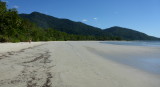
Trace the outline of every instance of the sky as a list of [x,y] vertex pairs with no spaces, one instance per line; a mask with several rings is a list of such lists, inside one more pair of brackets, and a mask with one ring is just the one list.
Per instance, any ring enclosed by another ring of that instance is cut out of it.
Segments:
[[152,36],[160,37],[160,0],[1,0],[7,2],[8,8],[17,8],[20,14],[21,13],[26,13],[28,14],[34,11],[40,12],[46,14],[56,17],[60,18],[64,18],[79,22],[82,22],[89,25],[103,29],[110,28],[108,27],[118,26],[128,28],[142,32]]

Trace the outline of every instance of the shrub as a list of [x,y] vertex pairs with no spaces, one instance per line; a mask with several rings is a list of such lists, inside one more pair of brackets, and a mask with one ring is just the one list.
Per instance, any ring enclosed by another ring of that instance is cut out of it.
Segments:
[[0,36],[0,42],[9,42],[9,39],[7,38],[8,37]]

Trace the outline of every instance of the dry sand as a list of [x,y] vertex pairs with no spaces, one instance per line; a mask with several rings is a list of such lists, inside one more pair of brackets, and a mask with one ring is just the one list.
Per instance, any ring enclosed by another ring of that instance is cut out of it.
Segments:
[[32,43],[26,42],[23,42],[19,43],[0,43],[0,52],[1,54],[7,52],[15,51],[19,51],[23,49],[25,49],[31,47],[33,47],[44,43],[46,42],[30,42]]
[[[3,44],[4,49],[0,49],[1,56],[0,57],[0,87],[160,87],[160,74],[152,74],[120,63],[107,59],[102,56],[97,54],[96,52],[101,52],[116,56],[117,55],[120,57],[124,55],[129,56],[134,54],[135,55],[143,54],[149,55],[149,53],[153,53],[158,51],[159,49],[154,48],[150,47],[127,46],[111,45],[104,44],[97,42],[77,41],[73,42],[65,41],[67,42],[56,42],[38,43],[31,47],[29,45],[17,46],[17,44]],[[9,49],[9,47],[12,47],[13,50]]]

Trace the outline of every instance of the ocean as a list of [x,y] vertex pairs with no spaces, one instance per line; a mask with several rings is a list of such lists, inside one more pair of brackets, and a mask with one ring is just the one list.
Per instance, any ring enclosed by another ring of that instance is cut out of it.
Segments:
[[[135,53],[123,55],[121,54],[117,54],[113,55],[105,53],[95,52],[97,53],[105,58],[113,61],[116,62],[123,64],[139,69],[153,74],[157,74],[160,75],[160,41],[103,41],[105,42],[101,42],[99,43],[108,44],[119,45],[136,46],[151,47],[152,49],[156,49],[156,51],[147,53],[146,54],[142,53],[144,54],[137,54]],[[139,51],[138,49],[137,51]],[[123,49],[122,50],[123,52]]]
[[137,46],[145,46],[156,47],[160,47],[160,41],[105,41],[100,43],[110,44],[119,45],[124,45]]

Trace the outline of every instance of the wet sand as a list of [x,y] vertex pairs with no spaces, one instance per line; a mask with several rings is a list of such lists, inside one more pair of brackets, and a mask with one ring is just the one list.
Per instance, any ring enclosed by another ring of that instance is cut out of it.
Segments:
[[23,47],[14,51],[0,51],[1,55],[5,55],[0,57],[0,87],[99,87],[155,87],[159,87],[160,83],[160,75],[148,72],[132,66],[123,63],[118,61],[112,60],[112,58],[120,58],[124,57],[126,58],[130,58],[130,56],[139,55],[143,56],[145,54],[149,56],[152,53],[158,52],[158,48],[147,47],[129,46],[123,46],[107,44],[103,44],[95,41],[76,41],[74,42],[70,41],[62,42],[49,42],[33,46],[34,47]]

